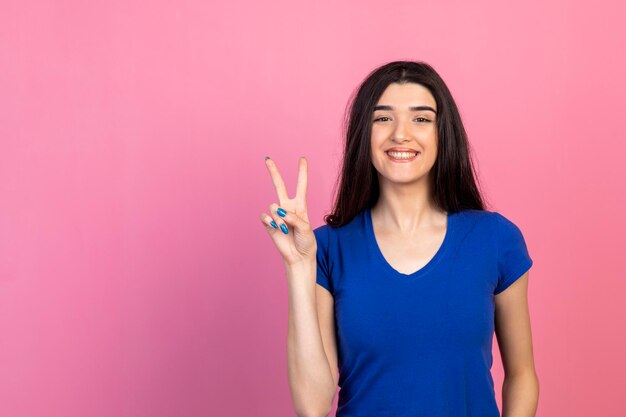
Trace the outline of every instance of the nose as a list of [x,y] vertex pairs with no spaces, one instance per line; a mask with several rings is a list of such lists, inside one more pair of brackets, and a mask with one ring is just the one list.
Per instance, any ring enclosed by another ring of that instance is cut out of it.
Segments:
[[405,126],[403,122],[401,121],[397,123],[395,128],[393,132],[393,141],[396,142],[400,142],[400,143],[405,141],[408,140]]

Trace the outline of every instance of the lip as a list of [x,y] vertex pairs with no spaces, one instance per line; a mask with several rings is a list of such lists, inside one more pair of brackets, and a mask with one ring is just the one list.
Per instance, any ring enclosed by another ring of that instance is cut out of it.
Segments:
[[414,149],[408,148],[395,147],[393,147],[388,149],[384,152],[392,151],[401,152],[418,152],[418,153],[420,152]]
[[[411,158],[407,159],[398,159],[394,158],[390,155],[389,155],[388,151],[385,151],[385,153],[389,159],[393,162],[400,163],[409,163],[417,159],[421,154],[420,152],[413,150],[408,151],[411,152],[417,152],[415,156]],[[395,149],[394,148],[390,149],[395,151]]]

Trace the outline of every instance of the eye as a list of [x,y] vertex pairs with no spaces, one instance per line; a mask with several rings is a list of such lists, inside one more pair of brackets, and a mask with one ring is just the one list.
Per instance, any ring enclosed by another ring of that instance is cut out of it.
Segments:
[[[429,123],[432,121],[430,120],[422,117],[418,117],[414,119],[417,120],[421,123]],[[380,121],[382,121],[382,119],[389,119],[389,117],[385,116],[383,116],[373,120],[373,122]]]

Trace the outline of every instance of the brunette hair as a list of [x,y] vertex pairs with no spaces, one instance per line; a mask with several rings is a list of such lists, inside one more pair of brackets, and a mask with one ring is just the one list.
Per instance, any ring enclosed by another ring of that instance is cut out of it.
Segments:
[[427,88],[433,96],[437,105],[436,125],[438,134],[438,155],[430,173],[432,200],[439,208],[451,213],[466,209],[485,210],[484,201],[475,180],[475,169],[470,156],[470,145],[456,104],[447,86],[435,70],[428,63],[409,61],[394,61],[376,68],[369,74],[350,98],[345,115],[342,135],[344,139],[344,148],[341,171],[335,184],[335,196],[332,212],[323,216],[325,223],[334,227],[339,227],[351,221],[359,212],[375,204],[379,196],[379,184],[376,170],[371,160],[371,118],[374,107],[385,90],[391,83],[417,83]]

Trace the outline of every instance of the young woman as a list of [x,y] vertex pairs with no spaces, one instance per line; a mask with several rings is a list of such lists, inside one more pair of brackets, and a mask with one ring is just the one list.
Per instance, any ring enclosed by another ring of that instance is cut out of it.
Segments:
[[505,372],[503,394],[503,416],[535,416],[540,388],[534,365],[527,297],[528,271],[532,264],[521,230],[501,213],[486,210],[476,182],[466,133],[450,91],[432,67],[422,62],[400,61],[387,64],[373,71],[359,87],[350,107],[342,169],[332,213],[325,216],[325,224],[312,230],[306,208],[307,162],[301,157],[295,198],[289,199],[275,163],[267,157],[265,161],[279,198],[270,207],[270,215],[263,213],[261,219],[284,260],[289,290],[288,373],[293,404],[299,416],[325,416],[331,411],[336,389],[340,386],[337,416],[437,416],[499,417],[491,371],[493,333],[497,336]]

